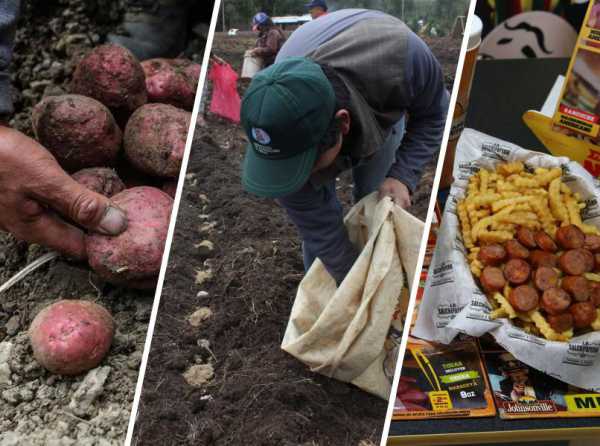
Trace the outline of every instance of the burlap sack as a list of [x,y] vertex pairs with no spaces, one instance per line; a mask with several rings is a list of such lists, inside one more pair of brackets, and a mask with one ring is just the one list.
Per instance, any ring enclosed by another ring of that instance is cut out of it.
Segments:
[[403,288],[406,281],[410,289],[414,285],[417,260],[423,231],[422,222],[394,204],[388,197],[378,203],[376,192],[364,198],[351,209],[345,220],[351,241],[362,250],[359,257],[343,282],[338,288],[320,260],[314,263],[300,284],[282,344],[283,349],[309,366],[311,370],[339,380],[352,383],[369,392],[387,399],[389,395],[401,332],[401,322],[394,319],[396,309],[400,304],[400,296],[406,299],[409,294]]

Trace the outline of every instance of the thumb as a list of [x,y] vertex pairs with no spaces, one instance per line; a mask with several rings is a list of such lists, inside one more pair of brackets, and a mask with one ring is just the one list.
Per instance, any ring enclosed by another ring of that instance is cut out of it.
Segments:
[[46,184],[40,189],[33,191],[37,199],[49,206],[73,222],[90,230],[108,235],[117,235],[123,232],[127,227],[127,219],[125,213],[106,197],[90,190],[78,183],[65,173],[61,171],[59,174],[47,176]]

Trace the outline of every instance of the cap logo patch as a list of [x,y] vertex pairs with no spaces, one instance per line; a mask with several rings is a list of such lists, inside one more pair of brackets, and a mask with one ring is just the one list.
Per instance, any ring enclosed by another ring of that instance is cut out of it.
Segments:
[[263,129],[254,127],[253,129],[252,127],[252,135],[255,141],[262,145],[269,145],[271,142],[271,138],[269,134],[264,130]]
[[268,156],[280,153],[280,150],[278,149],[273,148],[269,146],[265,146],[260,144],[255,143],[253,146],[255,150],[265,156]]

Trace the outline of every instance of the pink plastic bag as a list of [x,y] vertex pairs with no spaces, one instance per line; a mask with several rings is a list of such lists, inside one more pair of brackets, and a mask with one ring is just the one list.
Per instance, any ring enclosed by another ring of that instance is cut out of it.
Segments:
[[213,89],[210,110],[213,113],[230,120],[236,123],[240,123],[240,118],[241,100],[237,90],[237,85],[238,75],[229,64],[225,64],[214,63],[209,74],[209,78],[213,83]]

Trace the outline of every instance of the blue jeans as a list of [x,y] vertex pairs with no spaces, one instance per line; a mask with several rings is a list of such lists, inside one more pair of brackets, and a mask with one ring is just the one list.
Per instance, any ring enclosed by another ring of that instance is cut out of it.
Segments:
[[[367,162],[352,169],[353,186],[353,197],[355,203],[371,193],[379,189],[396,158],[396,153],[401,144],[405,131],[405,118],[403,118],[394,125],[388,137],[379,151]],[[310,252],[303,242],[302,246],[304,267],[307,272],[317,256]],[[335,179],[322,186],[331,194],[336,195],[336,182]],[[341,208],[341,203],[337,202]]]

